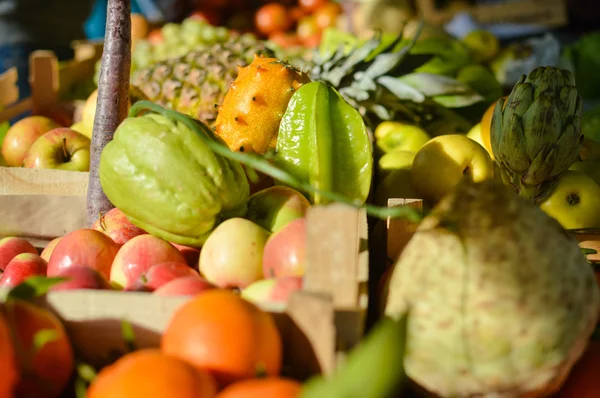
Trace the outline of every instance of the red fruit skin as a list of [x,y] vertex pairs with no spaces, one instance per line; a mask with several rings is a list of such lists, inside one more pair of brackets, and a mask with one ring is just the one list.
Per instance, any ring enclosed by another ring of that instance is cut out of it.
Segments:
[[154,265],[140,275],[136,281],[129,287],[125,290],[132,291],[141,291],[152,292],[169,282],[178,278],[191,277],[201,278],[200,274],[188,265],[186,264],[175,262],[167,262]]
[[[7,321],[13,331],[14,345],[21,348],[22,355],[17,356],[21,369],[28,369],[27,373],[22,371],[21,377],[13,397],[50,398],[58,398],[62,396],[74,370],[74,353],[66,331],[58,318],[50,311],[23,300],[8,300],[3,306]],[[50,331],[54,333],[53,339],[36,350],[34,344],[34,337],[41,331]]]
[[263,256],[263,273],[265,278],[274,278],[290,276],[303,276],[306,256],[306,223],[305,218],[300,218],[290,222],[281,229],[270,236],[265,245]]
[[84,266],[92,268],[98,271],[106,278],[110,278],[110,274],[112,263],[119,249],[119,245],[106,235],[94,229],[81,229],[72,232],[64,236],[58,243],[54,249],[48,263],[48,270],[47,275],[51,277],[58,276],[67,269],[74,266]]
[[177,278],[163,285],[152,293],[161,296],[193,296],[208,290],[218,288],[206,280],[202,277],[188,276],[189,277]]
[[59,274],[59,277],[69,278],[65,281],[53,286],[50,290],[53,291],[64,291],[82,289],[105,290],[111,290],[112,288],[108,280],[101,273],[94,269],[83,266],[72,266]]
[[9,262],[17,255],[23,253],[27,253],[38,254],[37,250],[30,242],[25,239],[17,237],[8,237],[0,240],[0,271],[4,271]]
[[171,242],[171,246],[172,245],[182,253],[188,265],[196,270],[198,270],[199,263],[200,249],[177,244]]
[[92,228],[105,234],[115,241],[117,244],[122,245],[133,238],[140,235],[147,234],[147,232],[131,223],[125,214],[119,208],[113,208],[105,214],[97,219],[92,226]]
[[42,276],[47,274],[47,262],[37,254],[27,253],[21,253],[13,258],[6,267],[3,274],[0,277],[0,287],[15,287],[30,277],[35,276]]
[[289,276],[285,277],[278,278],[271,292],[271,300],[278,302],[287,302],[292,294],[293,292],[301,290],[303,286],[303,278],[296,276]]
[[60,241],[61,237],[57,237],[49,242],[46,246],[42,251],[40,255],[42,258],[48,262],[54,249],[58,243]]

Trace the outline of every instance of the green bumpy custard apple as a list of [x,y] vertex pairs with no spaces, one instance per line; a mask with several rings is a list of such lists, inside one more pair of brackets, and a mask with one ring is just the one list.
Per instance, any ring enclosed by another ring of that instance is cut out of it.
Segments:
[[154,235],[174,243],[196,247],[201,246],[214,228],[224,219],[246,215],[249,186],[244,170],[240,164],[215,154],[194,131],[181,123],[159,114],[147,114],[143,116],[126,118],[119,126],[112,141],[106,145],[101,155],[99,168],[100,180],[103,190],[110,201],[125,213],[132,223]]

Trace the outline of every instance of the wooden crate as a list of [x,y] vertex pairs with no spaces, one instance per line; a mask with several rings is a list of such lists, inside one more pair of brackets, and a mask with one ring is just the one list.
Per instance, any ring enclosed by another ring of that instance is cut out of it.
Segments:
[[[565,0],[507,0],[494,3],[486,4],[476,4],[468,7],[465,11],[471,14],[476,21],[482,24],[511,23],[540,25],[550,27],[560,27],[568,24],[568,19],[567,8]],[[451,20],[457,12],[456,10],[448,7],[439,9],[436,5],[436,0],[416,0],[417,11],[428,21],[438,24],[442,24]]]
[[96,62],[100,59],[102,52],[102,43],[86,42],[77,42],[73,44],[75,54],[74,59],[60,64],[54,52],[43,50],[34,51],[30,56],[30,74],[29,79],[31,87],[31,97],[19,100],[19,92],[16,85],[18,76],[16,69],[12,68],[0,76],[0,104],[3,108],[0,112],[0,122],[10,120],[19,115],[29,111],[35,114],[48,115],[64,114],[71,118],[74,123],[80,119],[80,114],[84,101],[60,101],[62,94],[93,76]]
[[[317,373],[330,374],[345,357],[346,352],[360,340],[363,334],[366,309],[368,302],[366,288],[368,273],[368,258],[366,213],[339,203],[326,206],[317,206],[310,209],[307,215],[307,259],[303,290],[293,294],[287,305],[262,307],[274,315],[284,342],[284,368],[286,374],[302,380]],[[41,304],[52,310],[63,320],[73,342],[82,357],[94,364],[104,364],[114,352],[124,352],[125,348],[120,325],[124,319],[134,327],[137,348],[158,347],[162,333],[174,313],[189,297],[161,297],[147,293],[85,290],[51,292],[40,300]]]

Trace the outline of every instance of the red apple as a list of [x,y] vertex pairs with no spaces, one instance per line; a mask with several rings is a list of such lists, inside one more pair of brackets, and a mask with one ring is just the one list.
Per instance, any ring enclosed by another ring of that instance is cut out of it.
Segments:
[[51,290],[56,291],[83,289],[108,290],[112,289],[108,279],[95,269],[84,266],[73,266],[66,269],[57,276],[69,279],[52,287]]
[[2,154],[8,166],[17,167],[22,167],[27,152],[34,142],[40,137],[49,131],[60,126],[49,118],[42,116],[29,116],[12,125],[6,134],[2,146]]
[[166,262],[174,262],[181,263],[187,266],[186,260],[181,252],[168,242],[152,235],[146,234],[134,237],[123,245],[114,259],[110,276],[110,281],[127,289],[144,272],[154,265]]
[[49,262],[50,257],[55,248],[59,241],[60,241],[61,237],[59,237],[50,241],[42,251],[41,255],[40,255],[45,261]]
[[185,258],[189,266],[197,270],[198,269],[198,265],[200,253],[200,249],[192,247],[176,244],[171,242],[171,244],[181,252]]
[[202,277],[190,276],[186,277],[176,278],[154,290],[153,294],[164,296],[190,296],[202,293],[207,290],[218,288]]
[[47,132],[36,140],[28,150],[23,163],[24,167],[29,168],[56,169],[85,172],[89,170],[90,160],[90,139],[84,135],[76,131],[69,128],[57,128]]
[[124,213],[119,208],[113,208],[105,214],[100,216],[93,224],[91,228],[101,232],[112,238],[117,244],[122,245],[134,237],[140,235],[147,234],[144,230],[132,224]]
[[137,280],[132,283],[126,290],[139,291],[153,291],[167,283],[175,279],[185,277],[194,277],[201,278],[200,274],[188,265],[180,262],[166,262],[153,265],[145,271],[141,273]]
[[3,273],[0,277],[0,287],[13,287],[18,285],[28,278],[34,276],[39,276],[46,275],[47,269],[47,262],[38,255],[30,253],[21,253],[13,258],[7,265]]
[[104,277],[109,278],[111,271],[111,266],[120,247],[110,238],[104,234],[94,229],[80,229],[69,233],[60,240],[54,249],[48,263],[48,276],[54,277],[59,275],[69,268],[75,266],[84,266],[92,268],[101,273]]
[[17,237],[7,237],[0,240],[0,271],[4,271],[9,262],[16,256],[22,253],[27,253],[38,254],[37,250],[30,242],[25,239]]
[[303,285],[303,278],[296,276],[289,276],[287,277],[265,279],[255,282],[241,291],[241,296],[247,300],[258,304],[273,303],[286,303],[293,292],[296,291],[301,290]]
[[293,221],[288,224],[279,231],[271,235],[266,243],[263,256],[263,272],[265,278],[271,278],[289,276],[303,276],[305,271],[306,245],[306,225],[305,218],[301,218]]

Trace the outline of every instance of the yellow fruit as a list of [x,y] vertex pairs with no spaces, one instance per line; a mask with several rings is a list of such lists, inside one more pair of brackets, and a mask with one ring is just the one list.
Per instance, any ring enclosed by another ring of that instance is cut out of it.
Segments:
[[93,127],[96,109],[98,93],[98,90],[95,90],[88,98],[85,103],[82,113],[82,117],[81,122],[86,129],[93,130]]
[[417,151],[431,138],[427,132],[418,126],[394,121],[384,121],[378,125],[374,132],[377,148],[386,153],[396,150],[401,150],[413,152]]
[[86,127],[82,121],[79,121],[71,126],[70,128],[75,131],[84,135],[90,139],[92,138],[92,129]]
[[570,170],[561,175],[558,179],[557,184],[546,199],[540,204],[540,208],[546,213],[557,220],[565,229],[574,229],[600,227],[600,188],[591,177],[582,172]]
[[499,40],[491,32],[484,30],[474,30],[467,34],[463,39],[463,43],[469,47],[473,52],[477,61],[480,62],[486,62],[491,60],[498,54],[500,47]]
[[253,62],[246,67],[240,68],[236,80],[232,83],[219,108],[214,130],[218,136],[222,138],[232,151],[254,152],[259,154],[263,154],[276,147],[277,137],[281,120],[293,93],[299,89],[303,84],[310,82],[308,75],[275,58],[266,58],[255,55]]
[[[488,108],[484,114],[481,121],[481,140],[483,141],[483,145],[493,159],[494,158],[491,143],[491,138],[490,134],[491,132],[491,128],[492,118],[497,101],[494,101]],[[505,100],[504,107],[505,107],[507,102]],[[505,96],[501,98],[507,99],[507,97]]]
[[379,177],[384,178],[392,172],[392,171],[400,169],[409,169],[412,167],[412,163],[416,155],[416,152],[413,152],[401,150],[394,150],[384,155],[380,158],[378,164],[379,170]]
[[461,179],[468,178],[475,182],[478,182],[493,178],[493,162],[484,147],[464,135],[455,134],[439,136],[431,139],[416,155],[412,165],[412,181],[414,186],[424,199],[434,202],[438,201],[455,187]]

